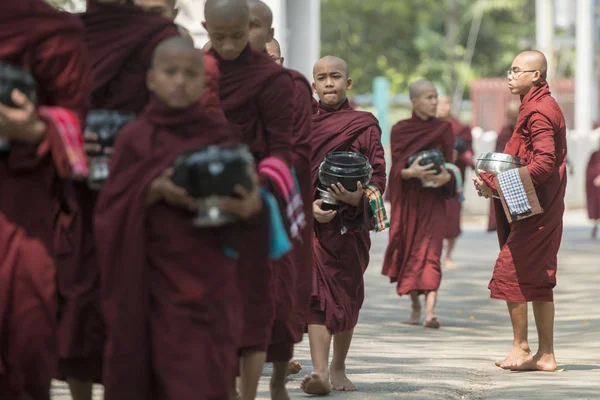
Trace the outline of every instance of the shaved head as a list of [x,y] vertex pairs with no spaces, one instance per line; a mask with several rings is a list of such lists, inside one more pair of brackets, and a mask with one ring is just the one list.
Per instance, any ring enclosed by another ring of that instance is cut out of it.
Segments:
[[546,80],[548,67],[547,64],[547,60],[545,56],[542,52],[535,50],[528,50],[519,54],[515,60],[520,59],[519,61],[523,63],[524,69],[530,69],[539,71],[541,76],[542,80]]
[[265,24],[267,28],[271,28],[273,24],[273,15],[272,11],[263,1],[257,0],[249,0],[249,5],[251,14],[257,13],[260,15],[261,19]]
[[268,43],[267,44],[267,52],[270,54],[274,54],[278,56],[281,56],[281,47],[279,42],[274,38]]
[[249,21],[250,17],[250,12],[247,0],[206,0],[204,12],[206,22],[209,24],[214,21],[229,21],[240,20]]
[[524,96],[533,88],[542,84],[546,81],[547,73],[547,62],[546,58],[542,52],[534,50],[529,50],[520,53],[514,60],[511,66],[508,77],[508,87],[512,94]]
[[191,42],[187,39],[183,37],[179,36],[174,36],[160,42],[158,46],[155,48],[152,61],[152,68],[154,68],[160,59],[162,55],[168,51],[174,50],[178,50],[194,52],[197,56],[199,62],[203,67],[203,57],[201,53],[195,48],[193,42]]
[[415,99],[422,95],[424,91],[428,91],[432,89],[436,90],[435,85],[431,81],[427,80],[419,80],[410,84],[409,89],[409,94],[411,99]]
[[224,60],[231,61],[237,59],[248,46],[249,42],[249,35],[251,26],[250,17],[250,10],[247,0],[207,0],[205,4],[205,21],[202,23],[207,32],[212,45],[212,50],[217,52],[220,57]]
[[314,66],[313,71],[313,76],[317,76],[317,70],[325,66],[336,69],[344,73],[345,78],[349,78],[349,70],[348,65],[346,61],[340,58],[335,56],[327,55],[319,60]]

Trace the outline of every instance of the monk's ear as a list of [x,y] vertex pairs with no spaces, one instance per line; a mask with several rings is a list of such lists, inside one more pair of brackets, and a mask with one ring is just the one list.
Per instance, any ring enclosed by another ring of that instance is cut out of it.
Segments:
[[539,84],[542,80],[540,71],[535,70],[533,74],[533,82],[534,86]]
[[317,90],[315,82],[312,82],[312,85],[313,93],[317,94]]
[[275,28],[270,28],[268,33],[267,40],[266,42],[269,43],[274,39]]
[[202,25],[204,29],[208,32],[208,30],[206,21],[202,21]]
[[347,80],[347,84],[346,89],[348,90],[352,89],[353,83],[353,82],[352,78],[348,78]]
[[284,57],[280,57],[280,61],[282,66],[284,65],[284,61],[285,61]]

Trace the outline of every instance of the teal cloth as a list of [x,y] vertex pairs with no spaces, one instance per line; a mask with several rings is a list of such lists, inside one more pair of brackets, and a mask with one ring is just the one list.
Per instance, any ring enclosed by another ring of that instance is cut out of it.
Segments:
[[269,215],[269,257],[274,260],[278,259],[287,253],[292,250],[292,244],[286,231],[277,201],[275,197],[265,189],[261,187],[260,194],[268,207]]

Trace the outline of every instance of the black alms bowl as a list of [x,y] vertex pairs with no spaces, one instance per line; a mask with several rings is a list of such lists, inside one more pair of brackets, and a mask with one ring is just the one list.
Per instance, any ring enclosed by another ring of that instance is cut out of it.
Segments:
[[322,187],[328,188],[337,183],[341,183],[347,191],[355,191],[357,187],[357,182],[360,181],[363,187],[369,184],[372,176],[373,170],[367,157],[361,154],[352,152],[334,152],[327,155],[324,159],[319,168],[319,180]]
[[253,176],[255,172],[254,160],[252,155],[246,146],[228,147],[210,146],[206,148],[181,154],[174,162],[175,173],[173,179],[174,183],[186,189],[189,195],[197,200],[210,197],[224,197],[233,195],[235,186],[239,184],[249,190],[253,188]]
[[441,172],[441,167],[444,165],[445,161],[443,153],[439,150],[433,149],[419,152],[412,155],[408,158],[407,167],[410,167],[419,156],[423,157],[419,163],[419,165],[424,166],[430,164],[434,164],[433,168],[439,173]]
[[[86,130],[97,135],[98,139],[97,143],[101,145],[103,149],[109,147],[114,147],[115,140],[118,133],[123,126],[135,119],[135,115],[134,113],[105,109],[96,109],[88,112],[86,120]],[[98,155],[102,154],[102,150],[97,154],[89,154],[92,155]]]
[[12,93],[14,89],[17,89],[27,96],[28,99],[34,103],[37,103],[36,94],[35,80],[32,74],[19,66],[7,63],[0,62],[0,103],[10,107],[16,107],[12,100]]

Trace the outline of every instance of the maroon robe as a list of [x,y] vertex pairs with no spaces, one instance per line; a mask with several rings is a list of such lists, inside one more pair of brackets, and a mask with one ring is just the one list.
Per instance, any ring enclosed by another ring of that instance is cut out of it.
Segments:
[[[451,123],[454,136],[463,140],[466,144],[467,150],[464,154],[459,154],[453,163],[459,168],[462,177],[463,187],[465,182],[467,168],[473,168],[473,152],[471,128],[467,125],[463,124],[454,117],[450,117],[449,122]],[[457,195],[446,200],[446,227],[445,238],[449,239],[458,237],[461,233],[461,215],[462,207]]]
[[273,269],[274,278],[275,320],[272,332],[271,343],[268,349],[267,362],[280,362],[289,361],[293,355],[293,344],[302,341],[308,312],[312,281],[311,277],[312,265],[313,215],[312,206],[313,198],[310,160],[312,148],[311,144],[312,124],[312,89],[305,77],[295,70],[287,70],[292,75],[295,84],[294,97],[294,130],[292,138],[291,162],[295,172],[304,204],[304,210],[307,224],[303,232],[301,241],[297,240],[293,242],[293,251],[277,262]]
[[587,166],[586,175],[586,187],[587,201],[588,217],[592,220],[600,220],[600,188],[594,185],[593,181],[600,175],[600,151],[595,151],[592,155]]
[[199,398],[226,399],[235,376],[239,337],[240,299],[237,292],[236,261],[223,255],[221,240],[228,228],[196,228],[191,223],[192,213],[160,203],[150,206],[145,205],[149,186],[182,152],[199,149],[214,144],[228,144],[232,142],[231,126],[221,114],[212,112],[197,104],[185,110],[172,110],[154,98],[140,117],[122,130],[117,141],[110,177],[99,196],[95,218],[95,225],[100,269],[103,307],[108,333],[104,364],[105,395],[107,399],[194,400]]
[[[358,207],[342,204],[335,218],[327,224],[314,222],[314,252],[312,294],[308,324],[325,325],[333,334],[353,329],[357,324],[360,310],[364,299],[364,284],[363,275],[369,263],[369,253],[371,244],[370,232],[374,227],[373,217],[367,197],[363,195]],[[373,174],[370,184],[376,186],[383,195],[386,185],[386,170],[384,152],[381,142],[381,131],[376,118],[370,113],[353,110],[347,100],[339,110],[333,110],[319,103],[317,113],[313,117],[313,130],[312,143],[313,147],[312,168],[313,196],[317,199],[318,175],[319,166],[327,154],[336,151],[349,151],[366,155],[373,169]],[[349,230],[342,235],[343,227]]]
[[[146,75],[150,66],[155,47],[164,39],[179,35],[177,28],[171,21],[156,15],[151,15],[132,5],[103,5],[89,1],[87,12],[79,15],[85,27],[85,38],[88,48],[90,66],[93,72],[91,109],[110,109],[139,113],[147,103],[150,95],[146,85]],[[73,377],[83,381],[92,380],[100,383],[102,371],[102,357],[105,333],[100,306],[99,280],[93,229],[93,215],[98,192],[90,190],[84,182],[76,186],[82,214],[81,230],[77,235],[80,239],[81,255],[62,270],[59,276],[62,297],[59,339],[59,348],[61,360],[60,378]]]
[[[265,53],[254,51],[248,46],[236,60],[223,60],[213,48],[209,52],[218,59],[220,74],[220,102],[227,118],[234,126],[242,142],[249,146],[257,162],[269,156],[275,156],[289,163],[291,159],[291,145],[294,129],[294,109],[293,98],[289,95],[294,92],[294,83],[288,72],[276,63]],[[244,299],[244,326],[241,349],[267,350],[275,315],[273,299],[273,278],[266,245],[268,234],[266,219],[254,218],[254,223],[248,224],[244,241],[245,245],[240,255],[239,272],[240,293]]]
[[[566,160],[567,146],[565,121],[561,109],[551,95],[546,81],[530,91],[522,100],[514,133],[504,149],[504,153],[521,157],[527,166],[541,206],[545,212],[541,214],[510,224],[498,199],[495,208],[499,243],[501,248],[489,286],[492,298],[513,302],[538,301],[553,301],[553,289],[556,285],[557,255],[561,243],[564,211],[564,199],[567,181],[566,168]],[[489,186],[496,189],[489,175],[484,177]]]
[[435,118],[424,120],[413,113],[411,118],[399,122],[392,128],[391,139],[392,163],[389,185],[391,206],[390,237],[384,260],[383,274],[389,277],[391,282],[397,282],[397,293],[402,296],[416,290],[421,293],[438,290],[441,282],[441,269],[440,262],[443,244],[446,213],[445,203],[447,198],[455,195],[455,179],[440,188],[424,188],[418,179],[402,180],[402,170],[407,168],[407,160],[412,154],[426,150],[437,149],[442,151],[447,162],[451,162],[453,157],[454,137],[450,122]]
[[[504,126],[498,135],[496,140],[495,151],[500,153],[504,152],[504,148],[510,139],[514,130],[514,125],[510,124],[505,126]],[[488,232],[496,231],[496,223],[494,207],[494,201],[492,198],[490,201],[490,208],[488,222]]]

